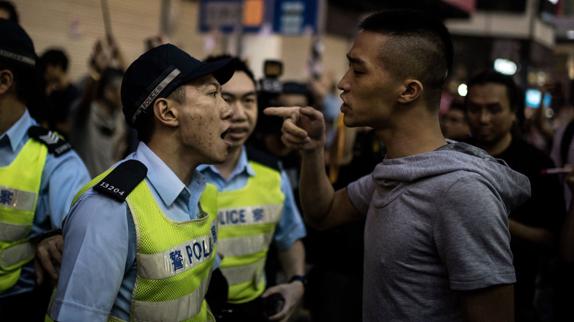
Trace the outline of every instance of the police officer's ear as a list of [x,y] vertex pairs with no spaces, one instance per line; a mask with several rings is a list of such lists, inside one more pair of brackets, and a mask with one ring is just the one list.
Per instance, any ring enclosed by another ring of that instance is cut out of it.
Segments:
[[179,122],[178,117],[178,112],[176,108],[176,104],[172,101],[168,99],[164,98],[160,98],[155,101],[153,107],[153,111],[156,119],[162,124],[169,127],[174,127],[178,126]]
[[407,104],[413,102],[419,98],[422,94],[424,88],[421,82],[417,80],[413,79],[406,79],[403,83],[402,87],[402,91],[399,95],[398,100],[399,103]]
[[6,94],[14,84],[14,76],[13,74],[10,70],[6,69],[2,69],[4,70],[0,70],[0,95]]

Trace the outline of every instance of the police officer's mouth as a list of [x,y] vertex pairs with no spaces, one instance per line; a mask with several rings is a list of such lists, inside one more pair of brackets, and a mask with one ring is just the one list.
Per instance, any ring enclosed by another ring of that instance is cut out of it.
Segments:
[[230,131],[232,129],[228,128],[220,134],[220,138],[224,140],[226,139],[227,135]]
[[232,126],[228,131],[226,137],[226,139],[234,141],[243,140],[249,131],[249,129],[245,127],[234,127]]

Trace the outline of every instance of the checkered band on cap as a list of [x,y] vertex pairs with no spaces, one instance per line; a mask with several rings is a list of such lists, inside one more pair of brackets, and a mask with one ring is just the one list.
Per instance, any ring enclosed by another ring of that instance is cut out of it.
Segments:
[[33,66],[35,65],[35,61],[33,58],[29,57],[19,54],[3,49],[0,49],[0,56],[3,57],[10,59]]
[[163,74],[153,83],[159,82],[151,92],[147,96],[144,100],[139,106],[134,113],[131,119],[131,122],[134,123],[139,115],[145,111],[154,101],[157,97],[176,77],[181,74],[180,70],[176,68],[172,68],[174,69],[170,72],[162,79]]

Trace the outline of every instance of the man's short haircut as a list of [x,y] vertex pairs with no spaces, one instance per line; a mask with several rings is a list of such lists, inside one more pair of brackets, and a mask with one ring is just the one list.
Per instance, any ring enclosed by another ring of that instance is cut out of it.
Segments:
[[168,98],[173,100],[180,104],[184,104],[186,101],[186,94],[185,87],[183,86],[178,86],[173,92],[169,94]]
[[69,60],[66,54],[62,49],[53,48],[47,50],[40,56],[39,60],[39,64],[45,71],[45,67],[49,65],[54,66],[61,67],[64,72],[67,72],[69,64]]
[[0,1],[0,10],[3,10],[7,12],[9,16],[8,19],[9,20],[16,23],[19,23],[19,15],[14,5],[11,1],[2,1],[4,0]]
[[[493,70],[486,70],[477,74],[471,78],[468,82],[468,89],[469,93],[473,86],[489,84],[489,83],[498,84],[504,86],[506,89],[507,96],[510,104],[510,109],[515,112],[520,110],[523,105],[523,97],[522,92],[515,82],[511,76],[505,75],[500,73]],[[468,105],[468,100],[469,94],[466,98],[466,102]]]
[[385,68],[395,76],[403,79],[412,78],[419,80],[425,88],[424,95],[429,107],[438,108],[443,86],[452,67],[453,57],[453,46],[449,32],[442,22],[419,11],[409,10],[389,10],[373,14],[364,19],[359,26],[361,30],[379,33],[390,37],[392,41],[387,42],[381,50],[380,57]]
[[244,72],[250,79],[253,83],[256,88],[258,86],[257,85],[255,77],[252,71],[247,65],[244,61],[237,57],[225,54],[226,55],[209,56],[203,61],[207,62],[211,62],[219,60],[228,58],[231,59],[231,63],[230,63],[233,68],[235,72]]

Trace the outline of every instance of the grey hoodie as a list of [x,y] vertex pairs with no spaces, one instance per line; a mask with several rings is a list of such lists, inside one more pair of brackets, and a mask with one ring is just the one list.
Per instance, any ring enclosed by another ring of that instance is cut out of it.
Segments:
[[466,291],[515,282],[508,228],[508,214],[530,197],[530,184],[526,177],[512,170],[502,161],[496,160],[480,149],[463,143],[449,142],[449,144],[435,151],[402,158],[386,159],[376,167],[373,173],[358,180],[348,186],[348,195],[353,205],[362,213],[366,213],[363,303],[363,321],[462,321],[461,303],[456,291]]

